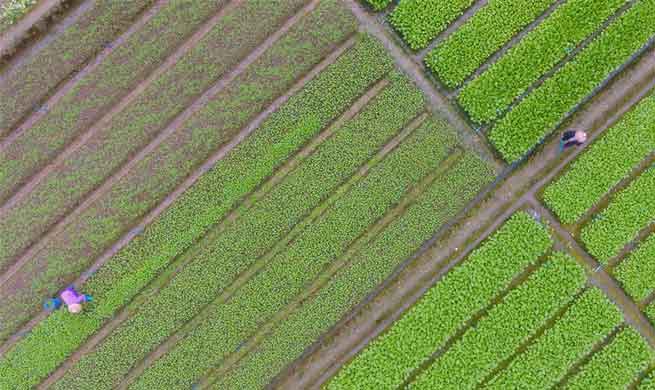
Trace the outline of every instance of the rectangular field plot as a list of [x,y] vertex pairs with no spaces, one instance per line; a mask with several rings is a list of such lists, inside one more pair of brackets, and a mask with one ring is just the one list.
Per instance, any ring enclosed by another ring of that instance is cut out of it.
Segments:
[[[0,155],[0,180],[6,180],[7,207],[0,209],[0,294],[0,388],[109,389],[191,388],[197,384],[222,388],[262,388],[367,296],[473,200],[498,174],[477,151],[468,149],[448,123],[428,112],[422,92],[396,69],[381,43],[359,32],[352,12],[339,0],[185,2],[157,2],[121,40],[71,84],[52,109],[39,117],[8,145],[31,155],[17,165],[6,155]],[[504,278],[497,287],[486,285],[492,294],[552,245],[544,227],[519,216],[517,229],[535,244],[510,267],[499,272]],[[71,282],[94,298],[80,315],[40,312],[40,303]],[[2,174],[12,167],[22,167],[10,176]],[[66,128],[59,138],[52,136],[60,126]]]

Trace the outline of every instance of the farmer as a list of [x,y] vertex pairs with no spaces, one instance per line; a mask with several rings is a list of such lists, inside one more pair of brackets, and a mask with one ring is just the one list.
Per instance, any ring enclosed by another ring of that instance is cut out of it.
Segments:
[[583,144],[587,139],[587,134],[583,131],[578,130],[574,131],[568,131],[564,132],[561,138],[560,143],[560,152],[564,151],[567,148],[574,146],[578,146]]
[[64,304],[66,305],[70,313],[77,313],[81,312],[82,308],[82,303],[91,301],[92,297],[86,294],[82,295],[77,292],[73,286],[69,286],[59,294],[59,297],[53,298],[49,300],[43,305],[46,310],[55,310],[60,308]]

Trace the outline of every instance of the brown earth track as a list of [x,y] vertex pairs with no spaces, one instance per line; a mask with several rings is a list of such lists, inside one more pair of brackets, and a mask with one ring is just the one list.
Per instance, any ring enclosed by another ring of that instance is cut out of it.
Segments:
[[[294,84],[287,92],[276,99],[252,121],[245,127],[227,144],[222,147],[215,153],[200,167],[172,192],[135,227],[131,230],[109,249],[102,254],[90,269],[74,282],[74,286],[80,286],[107,261],[116,254],[160,215],[171,205],[204,174],[236,147],[263,123],[271,114],[275,112],[308,83],[334,62],[347,50],[354,45],[356,39],[350,38],[326,57],[310,71],[298,80]],[[47,378],[39,388],[44,388],[52,384],[64,375],[67,370],[85,354],[90,351],[126,319],[130,316],[130,308],[125,308],[113,319],[108,323],[79,349],[60,367]],[[170,272],[158,285],[149,295],[156,293],[172,276]],[[4,345],[0,351],[0,356],[9,348]],[[42,312],[39,317],[45,318],[48,313]],[[179,270],[183,263],[176,266],[170,267]]]
[[362,30],[369,33],[381,41],[384,47],[394,60],[399,68],[421,89],[427,98],[429,107],[434,114],[449,121],[458,132],[461,141],[468,147],[479,152],[484,160],[488,161],[498,171],[506,166],[504,162],[496,158],[486,139],[472,129],[443,94],[436,90],[431,82],[425,75],[421,66],[415,63],[393,40],[393,33],[380,26],[373,15],[365,10],[356,0],[344,0],[359,22]]
[[[331,209],[334,203],[348,192],[352,186],[363,179],[371,168],[376,165],[416,128],[425,118],[424,114],[404,129],[381,149],[355,173],[330,194],[328,198],[314,209],[288,233],[247,269],[240,274],[234,281],[219,294],[214,301],[206,306],[194,317],[180,328],[134,368],[122,383],[121,388],[125,388],[146,368],[170,350],[189,333],[190,333],[210,315],[209,310],[211,306],[228,302],[238,290],[268,265],[274,257],[285,250],[307,227],[315,222]],[[377,83],[356,101],[325,133],[334,133],[344,123],[348,120],[355,117],[365,106],[369,102],[377,96],[388,82],[384,79]]]
[[[41,110],[37,110],[23,119],[21,123],[3,138],[0,139],[0,152],[2,152],[22,134],[36,123],[48,113],[47,108],[55,105],[81,80],[96,69],[110,54],[114,49],[114,47],[119,46],[126,42],[134,33],[138,31],[151,19],[155,16],[168,0],[158,0],[158,2],[145,11],[135,23],[127,30],[118,36],[112,43],[108,45],[101,51],[78,72],[69,79],[63,82],[57,87],[55,92],[45,99],[41,106],[47,109]],[[76,12],[80,12],[86,8],[90,8],[91,2],[89,1],[80,6]],[[0,209],[0,216],[7,207],[4,204]],[[49,36],[56,36],[57,32],[53,32]],[[74,19],[69,23],[71,24],[75,21]],[[67,151],[63,150],[62,155]],[[0,74],[0,81],[2,77]]]
[[[488,0],[477,0],[459,17],[457,18],[443,31],[425,48],[414,54],[413,58],[415,62],[422,65],[423,64],[423,60],[427,54],[440,44],[466,22],[476,13],[482,8],[488,4]],[[406,49],[410,51],[412,51],[408,48]]]
[[223,363],[203,377],[197,384],[202,388],[209,386],[219,377],[230,371],[232,367],[254,349],[272,332],[274,327],[289,316],[297,308],[313,296],[328,283],[333,276],[343,268],[348,266],[355,255],[369,243],[374,240],[390,223],[401,215],[415,202],[417,197],[435,180],[445,173],[461,158],[463,150],[456,146],[437,169],[431,173],[409,191],[398,204],[391,209],[381,218],[372,224],[370,228],[349,246],[345,253],[341,256],[316,278],[309,285],[306,289],[282,310],[278,313],[259,330],[248,338],[240,348],[225,359]]
[[[264,122],[272,113],[276,111],[292,96],[300,91],[308,82],[314,78],[355,43],[355,38],[351,37],[341,44],[303,76],[298,79],[286,92],[277,98],[264,110],[260,113],[245,127],[228,142],[213,154],[198,168],[190,175],[158,205],[152,210],[128,232],[101,255],[97,259],[95,263],[75,281],[74,285],[78,286],[82,284],[105,263],[131,241],[135,237],[143,231],[145,227],[153,221],[189,188],[205,173],[210,169]],[[27,332],[45,317],[47,313],[42,312],[28,323],[23,329],[12,336],[0,349],[0,357]]]
[[[295,362],[290,369],[298,372],[300,377],[291,377],[289,372],[280,382],[291,388],[314,388],[320,386],[320,380],[324,381],[371,339],[386,328],[384,319],[400,305],[408,307],[414,302],[407,299],[408,292],[425,285],[426,281],[421,275],[429,274],[441,269],[448,259],[462,253],[458,248],[465,248],[464,253],[471,250],[525,202],[567,167],[569,163],[584,151],[584,147],[562,154],[558,153],[559,143],[556,137],[540,146],[526,164],[511,167],[487,190],[491,192],[484,201],[477,199],[473,202],[478,207],[470,208],[454,219],[455,223],[440,231],[416,254],[402,265],[397,273],[393,275],[335,327],[325,335],[322,341],[314,345],[310,355],[303,360]],[[566,129],[585,128],[590,134],[588,145],[617,121],[634,105],[655,87],[654,70],[650,64],[655,58],[655,50],[648,50],[620,76],[615,78],[576,113],[565,125]]]
[[[179,46],[156,68],[143,80],[136,85],[129,93],[121,98],[112,108],[85,131],[76,138],[59,153],[56,158],[31,177],[0,207],[0,217],[29,194],[42,180],[50,174],[71,155],[85,144],[109,124],[114,116],[118,114],[131,104],[133,100],[143,93],[145,89],[171,68],[190,50],[233,8],[238,4],[240,0],[235,0],[225,5]],[[92,71],[113,51],[113,47],[103,51],[92,64],[79,73],[52,97],[57,99],[54,104],[73,88],[82,77]],[[113,43],[120,45],[134,33],[140,30],[151,18],[155,16],[168,0],[160,0],[133,26]],[[9,143],[43,116],[37,112],[29,118],[22,126],[17,129],[17,134],[13,134],[5,140]],[[0,151],[7,145],[3,142],[0,146]]]
[[[73,218],[78,216],[94,202],[106,193],[138,163],[153,151],[195,113],[203,107],[217,94],[226,87],[243,72],[294,25],[300,18],[308,13],[318,5],[318,0],[312,0],[301,12],[297,13],[286,21],[283,26],[270,36],[229,72],[219,80],[182,112],[146,146],[128,161],[116,172],[110,176],[98,187],[83,199],[78,206],[62,219],[61,219],[43,235],[39,241],[35,243],[22,255],[18,259],[7,272],[0,277],[0,286],[7,282],[27,262],[37,253],[50,238],[60,232]],[[188,42],[191,48],[197,42]]]
[[65,0],[40,0],[28,13],[5,31],[0,34],[0,58],[13,49],[23,40],[29,31],[39,22],[47,18],[58,9]]
[[[448,96],[450,97],[458,95],[462,88],[462,87],[481,74],[494,64],[499,59],[527,35],[540,25],[548,17],[559,8],[560,5],[567,0],[556,0],[550,7],[531,22],[515,35],[499,49],[492,54],[485,62],[462,82],[461,85],[454,89]],[[442,88],[447,89],[444,85]]]

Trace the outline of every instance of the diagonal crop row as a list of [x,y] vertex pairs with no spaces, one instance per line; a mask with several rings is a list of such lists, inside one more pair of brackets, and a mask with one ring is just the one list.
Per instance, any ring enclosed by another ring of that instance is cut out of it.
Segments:
[[[352,32],[354,25],[338,22],[331,18],[350,17],[337,1],[327,1],[318,11],[301,19],[297,25],[270,47],[229,85],[221,90],[205,105],[188,109],[194,116],[179,126],[172,127],[175,131],[140,159],[130,161],[129,169],[112,176],[112,182],[95,191],[89,204],[79,208],[69,223],[49,238],[0,291],[5,303],[0,309],[0,317],[13,313],[9,325],[19,324],[31,314],[26,306],[36,309],[41,298],[54,293],[73,279],[69,276],[78,274],[89,267],[94,258],[120,238],[125,231],[143,216],[219,148],[229,142],[272,101],[293,86],[294,82],[313,67],[342,39]],[[30,289],[21,286],[20,279],[30,281]],[[0,331],[0,335],[6,335],[12,328],[8,327]],[[253,85],[266,85],[266,88],[252,88]],[[78,231],[85,231],[86,235],[80,236]],[[45,270],[40,264],[49,264]],[[316,20],[324,20],[322,25]]]
[[331,327],[379,284],[391,274],[394,269],[420,247],[422,243],[429,239],[439,227],[456,214],[465,203],[474,197],[480,187],[490,181],[493,176],[491,169],[474,154],[465,154],[451,169],[435,179],[423,193],[409,206],[404,214],[396,218],[388,225],[368,244],[353,254],[346,264],[327,280],[326,284],[310,297],[304,299],[292,313],[266,335],[262,335],[262,343],[245,356],[226,374],[220,376],[212,388],[264,388],[278,372],[294,360],[322,334]]
[[614,272],[616,279],[620,282],[626,293],[632,297],[637,301],[642,301],[648,297],[655,289],[655,258],[655,234],[651,234],[629,257],[620,263]]
[[486,71],[463,87],[458,96],[458,101],[474,122],[481,124],[494,120],[534,83],[560,61],[578,45],[600,27],[606,19],[614,13],[626,1],[622,0],[611,0],[600,2],[593,0],[568,0],[561,5],[547,18],[532,31],[531,31]]
[[550,134],[559,123],[614,72],[650,41],[655,33],[655,0],[641,0],[614,21],[593,41],[576,56],[517,105],[491,129],[489,136],[490,140],[506,161],[511,162],[519,159],[534,147],[545,137]]
[[333,137],[326,141],[292,173],[261,200],[218,235],[206,237],[189,255],[193,259],[156,296],[140,307],[136,314],[121,326],[92,352],[79,361],[53,388],[79,388],[112,386],[140,359],[206,306],[242,272],[252,265],[255,260],[266,253],[314,208],[320,204],[345,180],[357,171],[358,167],[367,161],[414,117],[425,108],[422,94],[408,81],[399,75],[394,75],[391,83],[359,115],[342,126]]
[[93,2],[73,24],[69,26],[43,48],[26,60],[22,66],[0,80],[0,139],[7,135],[18,121],[27,114],[55,87],[65,78],[96,54],[104,43],[113,39],[117,34],[131,25],[142,11],[155,1],[153,0],[133,0],[119,3],[111,2]]
[[429,121],[417,129],[381,162],[370,170],[367,176],[356,184],[315,222],[299,235],[282,251],[271,258],[264,268],[235,293],[226,303],[218,302],[208,308],[212,313],[182,339],[173,349],[147,369],[131,388],[139,389],[168,388],[180,383],[188,387],[231,352],[276,313],[287,305],[328,266],[342,256],[345,250],[377,220],[383,217],[412,188],[440,164],[454,145],[454,135],[450,133],[443,134]]
[[[188,0],[176,0],[164,7],[139,31],[131,36],[125,44],[117,47],[95,71],[85,77],[38,123],[27,131],[9,147],[4,158],[0,158],[0,171],[8,172],[1,182],[3,190],[0,194],[1,198],[47,163],[55,154],[77,136],[87,131],[97,120],[101,114],[109,110],[143,78],[148,74],[209,16],[220,8],[220,4],[197,5],[190,10]],[[166,75],[174,73],[182,82],[185,78],[173,69],[156,79],[130,106],[109,120],[96,135],[58,164],[35,188],[8,211],[0,223],[0,235],[7,237],[7,245],[0,250],[0,269],[6,268],[7,263],[45,231],[53,222],[60,218],[85,195],[148,142],[165,123],[189,102],[189,97],[183,93],[190,88],[172,84]],[[225,72],[245,54],[224,44],[225,56],[234,59],[231,63],[217,63],[214,70],[218,76]],[[255,46],[261,37],[253,34],[252,42],[241,42],[247,49]],[[194,58],[192,52],[180,61],[178,67]],[[157,112],[158,116],[147,115],[134,107],[144,108],[151,112]],[[216,30],[230,29],[230,23],[219,23]],[[198,87],[204,84],[198,75],[186,74],[186,79],[198,77]],[[171,104],[177,104],[178,108],[165,110]],[[16,155],[27,156],[19,160],[11,159]],[[178,94],[175,100],[166,95]],[[208,72],[204,78],[213,79]],[[264,31],[264,37],[271,31]],[[194,97],[198,91],[191,91]],[[199,67],[203,62],[195,62]]]
[[0,32],[4,32],[8,26],[14,24],[31,10],[33,6],[37,4],[39,0],[9,0],[2,4],[1,3],[0,16]]
[[609,130],[584,153],[569,166],[568,171],[545,189],[543,197],[549,208],[554,211],[561,221],[568,224],[576,222],[580,218],[609,191],[623,179],[630,175],[634,167],[642,161],[655,150],[655,96],[650,96],[641,101],[638,105]]
[[[253,190],[290,156],[351,104],[369,85],[391,69],[391,61],[383,56],[383,49],[369,39],[364,39],[306,85],[302,90],[268,118],[254,133],[209,171],[174,204],[90,278],[83,290],[97,298],[81,316],[76,317],[53,313],[0,360],[0,383],[9,387],[34,384],[55,368],[103,324],[114,315],[175,258],[182,254],[199,238],[206,234],[214,223],[221,219],[244,196]],[[70,333],[63,330],[75,328],[76,332]],[[51,343],[56,334],[57,343]]]
[[595,344],[603,339],[610,331],[621,323],[622,317],[615,305],[609,301],[601,290],[595,288],[585,292],[552,327],[548,329],[511,362],[509,366],[492,379],[485,387],[491,389],[508,389],[512,388],[531,389],[538,389],[549,388],[557,384],[566,373],[569,367],[581,357],[589,353]]
[[655,222],[655,169],[655,165],[644,172],[625,189],[617,193],[610,202],[606,209],[594,217],[592,221],[582,229],[580,236],[590,254],[604,263],[617,254],[625,245],[636,237],[639,231],[647,227]]
[[489,57],[506,43],[523,28],[554,4],[555,0],[490,0],[487,4],[483,7],[455,32],[442,42],[426,56],[425,62],[429,69],[449,88],[455,88],[484,63]]
[[[355,388],[391,388],[402,384],[413,370],[423,362],[476,312],[482,309],[520,273],[529,265],[537,261],[552,244],[546,228],[535,221],[526,213],[520,212],[512,217],[460,265],[450,272],[424,295],[419,301],[384,333],[372,342],[347,365],[328,385],[328,389]],[[384,377],[375,373],[385,372]]]
[[463,14],[466,9],[473,4],[475,0],[452,0],[448,1],[438,0],[401,0],[389,16],[389,21],[393,27],[397,30],[411,49],[416,50],[424,48],[455,19]]
[[565,388],[570,390],[605,389],[613,389],[628,388],[634,377],[651,365],[655,360],[655,353],[641,335],[630,327],[624,327],[611,342],[600,351],[594,354],[589,362],[584,365],[578,373],[570,379]]
[[471,328],[444,353],[440,356],[408,386],[419,389],[472,388],[479,384],[500,362],[506,359],[523,343],[541,327],[562,307],[568,304],[582,288],[586,281],[585,273],[571,256],[558,252],[552,256],[520,285],[508,293],[499,304],[490,309],[486,315]]

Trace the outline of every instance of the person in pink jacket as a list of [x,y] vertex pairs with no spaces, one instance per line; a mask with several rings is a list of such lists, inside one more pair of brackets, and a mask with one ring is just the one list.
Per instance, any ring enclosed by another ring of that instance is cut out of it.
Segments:
[[64,304],[66,305],[69,312],[72,313],[77,313],[81,312],[82,308],[82,303],[86,302],[90,302],[92,299],[91,295],[81,294],[78,293],[73,286],[69,286],[59,294],[59,297],[53,298],[49,300],[44,304],[44,308],[48,310],[55,310],[60,308]]

